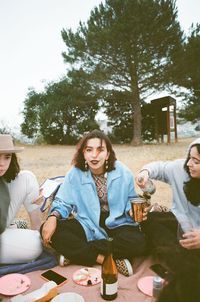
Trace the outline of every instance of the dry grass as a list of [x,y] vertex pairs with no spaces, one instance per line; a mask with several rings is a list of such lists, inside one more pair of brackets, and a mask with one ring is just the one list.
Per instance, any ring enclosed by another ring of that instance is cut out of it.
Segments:
[[[31,170],[37,177],[40,184],[48,177],[53,177],[59,175],[65,175],[70,167],[71,160],[75,151],[75,146],[61,146],[57,145],[51,146],[50,145],[44,146],[39,146],[36,145],[32,146],[25,146],[25,150],[19,156],[21,168]],[[194,139],[192,138],[185,139],[179,139],[179,143],[173,143],[169,145],[165,144],[145,145],[137,147],[133,147],[129,145],[113,145],[118,159],[128,166],[135,176],[145,163],[157,160],[171,160],[185,157],[188,144]],[[171,198],[171,191],[169,186],[157,181],[156,184],[157,190],[152,198],[152,202],[158,202],[168,206],[170,206]],[[19,213],[19,217],[27,217],[23,207]],[[140,191],[137,187],[138,194]]]

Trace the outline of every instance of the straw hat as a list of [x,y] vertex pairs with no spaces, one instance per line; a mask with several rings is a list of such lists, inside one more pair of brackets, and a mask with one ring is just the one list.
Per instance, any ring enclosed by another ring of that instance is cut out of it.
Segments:
[[21,147],[15,147],[13,143],[13,141],[11,135],[5,134],[0,134],[0,153],[16,153],[20,152],[25,148]]

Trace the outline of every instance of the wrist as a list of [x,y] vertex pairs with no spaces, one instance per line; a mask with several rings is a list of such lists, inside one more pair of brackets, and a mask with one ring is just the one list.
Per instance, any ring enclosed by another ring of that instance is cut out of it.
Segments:
[[143,169],[138,172],[141,174],[143,174],[141,173],[148,175],[149,177],[149,170],[147,169]]
[[56,211],[52,211],[48,216],[47,219],[51,217],[55,217],[56,219],[60,219],[61,217],[60,213],[59,212],[55,210]]

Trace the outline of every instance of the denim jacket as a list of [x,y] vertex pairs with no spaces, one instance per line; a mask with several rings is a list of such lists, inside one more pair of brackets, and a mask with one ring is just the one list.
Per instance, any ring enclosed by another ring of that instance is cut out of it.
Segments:
[[[103,239],[107,237],[107,235],[103,228],[99,227],[100,211],[100,202],[98,197],[95,183],[90,171],[83,172],[78,168],[74,167],[66,174],[65,179],[57,193],[50,210],[50,213],[55,210],[59,212],[63,220],[66,219],[72,211],[74,209],[76,213],[75,217],[81,224],[84,229],[88,241]],[[106,220],[106,226],[111,229],[123,225],[128,225],[135,226],[137,225],[129,215],[127,212],[130,210],[130,199],[137,196],[134,187],[133,175],[129,169],[120,162],[116,160],[115,165],[115,169],[107,173],[107,193],[109,209],[109,216]]]

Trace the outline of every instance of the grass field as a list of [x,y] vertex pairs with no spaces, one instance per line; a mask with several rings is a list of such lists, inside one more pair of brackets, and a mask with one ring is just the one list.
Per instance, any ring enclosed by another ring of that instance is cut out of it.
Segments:
[[[37,177],[39,183],[42,183],[46,178],[61,175],[65,175],[71,165],[71,160],[75,151],[75,146],[44,145],[42,146],[35,145],[33,146],[27,145],[22,153],[20,153],[18,157],[20,161],[21,168],[31,170]],[[179,139],[178,143],[164,144],[152,144],[135,147],[128,145],[113,145],[118,159],[129,167],[135,176],[143,165],[149,162],[157,160],[171,160],[179,158],[185,158],[188,144],[194,140],[194,138],[187,138],[183,139]],[[157,202],[170,206],[171,202],[171,192],[169,186],[158,181],[155,182],[157,188],[156,192],[152,197],[152,203]],[[18,216],[27,218],[26,213],[22,207]],[[140,189],[136,188],[137,192],[140,193]]]

